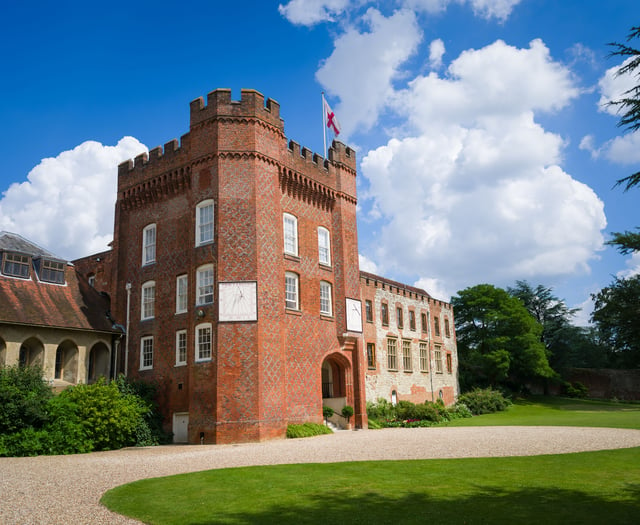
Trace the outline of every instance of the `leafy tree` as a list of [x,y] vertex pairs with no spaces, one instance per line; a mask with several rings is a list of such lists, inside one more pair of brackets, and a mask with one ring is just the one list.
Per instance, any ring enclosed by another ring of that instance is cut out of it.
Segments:
[[0,434],[11,434],[28,427],[41,428],[48,419],[47,404],[52,395],[51,389],[43,379],[43,372],[41,368],[33,366],[27,367],[12,366],[0,368]]
[[595,303],[591,321],[596,324],[598,332],[601,338],[610,348],[612,359],[612,365],[624,368],[631,368],[640,367],[640,275],[625,279],[616,278],[613,283],[592,296]]
[[555,374],[549,364],[541,338],[543,327],[527,310],[520,300],[510,295],[504,290],[488,284],[482,284],[460,291],[452,300],[456,316],[456,329],[458,346],[461,386],[465,391],[475,386],[505,386],[519,388],[528,381],[551,377]]
[[[609,104],[617,107],[621,114],[618,126],[632,132],[640,130],[640,82],[624,93],[621,99],[609,102]],[[627,44],[613,42],[609,44],[615,49],[609,56],[620,56],[629,59],[617,70],[617,75],[634,74],[640,79],[640,50]],[[617,246],[621,253],[626,254],[635,251],[640,251],[640,227],[638,232],[629,231],[621,232],[614,232],[612,240],[607,243]],[[617,185],[624,185],[624,192],[640,184],[640,171],[639,171],[617,181]],[[635,38],[640,38],[640,26],[632,27],[627,42]]]

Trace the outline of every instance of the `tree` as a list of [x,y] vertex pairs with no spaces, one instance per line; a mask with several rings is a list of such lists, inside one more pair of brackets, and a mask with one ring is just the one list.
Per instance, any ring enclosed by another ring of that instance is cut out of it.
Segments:
[[[621,114],[618,126],[624,128],[628,131],[640,131],[640,81],[635,86],[624,93],[621,99],[609,102],[609,104],[618,108]],[[640,78],[640,50],[625,44],[615,42],[608,44],[615,49],[609,55],[627,57],[624,63],[617,71],[617,75],[634,74]],[[607,244],[617,246],[621,253],[626,254],[635,251],[640,251],[640,227],[638,232],[629,231],[612,233],[613,237]],[[640,184],[640,171],[618,180],[616,185],[624,185],[626,191]],[[635,38],[640,38],[640,26],[632,27],[627,40],[628,42]]]
[[610,348],[613,365],[622,368],[631,368],[640,367],[640,275],[625,279],[615,278],[613,283],[592,296],[595,303],[592,315],[592,320],[596,325],[600,337]]
[[504,290],[488,284],[482,284],[460,291],[452,300],[456,317],[456,331],[457,335],[461,386],[466,390],[475,386],[506,386],[519,388],[527,382],[552,377],[554,373],[549,364],[541,338],[543,327],[527,310],[520,300],[510,295]]
[[48,420],[47,405],[52,395],[51,389],[43,379],[42,368],[34,366],[26,367],[10,366],[12,367],[0,367],[0,435],[14,433],[28,427],[41,428]]

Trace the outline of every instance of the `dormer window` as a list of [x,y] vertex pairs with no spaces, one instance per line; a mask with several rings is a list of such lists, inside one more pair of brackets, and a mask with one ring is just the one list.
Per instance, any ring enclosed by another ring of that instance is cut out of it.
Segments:
[[59,284],[65,284],[64,263],[45,259],[41,261],[39,276],[41,281]]
[[4,253],[2,264],[2,272],[4,275],[27,279],[29,278],[29,268],[30,260],[29,256],[13,253]]

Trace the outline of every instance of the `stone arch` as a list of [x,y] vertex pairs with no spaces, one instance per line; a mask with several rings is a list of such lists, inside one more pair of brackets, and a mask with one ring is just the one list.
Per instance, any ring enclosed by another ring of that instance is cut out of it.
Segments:
[[19,366],[23,367],[28,366],[37,366],[44,367],[44,345],[37,337],[30,337],[21,344],[19,352]]
[[103,342],[98,342],[92,346],[89,354],[87,374],[87,383],[90,384],[95,382],[98,378],[103,377],[108,378],[110,370],[110,351],[108,346]]
[[0,339],[0,366],[4,366],[6,363],[6,344],[3,338],[1,336]]
[[57,347],[54,372],[54,379],[74,384],[77,383],[78,371],[78,347],[72,340],[65,340]]
[[323,361],[321,370],[322,376],[322,398],[347,398],[347,378],[351,368],[349,360],[339,353],[335,353],[327,356]]

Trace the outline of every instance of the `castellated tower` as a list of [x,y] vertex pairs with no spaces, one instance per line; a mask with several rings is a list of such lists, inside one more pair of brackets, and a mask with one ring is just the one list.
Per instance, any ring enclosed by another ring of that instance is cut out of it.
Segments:
[[361,307],[356,218],[356,161],[354,151],[335,141],[325,159],[286,139],[278,103],[253,90],[242,90],[240,101],[232,100],[230,90],[218,89],[190,103],[190,130],[185,135],[119,166],[111,283],[113,316],[123,323],[128,318],[127,344],[118,357],[119,367],[133,377],[158,384],[165,427],[174,433],[174,441],[196,443],[228,443],[284,437],[287,423],[322,422],[322,405],[355,407],[351,425],[366,427],[362,326],[352,314]]

